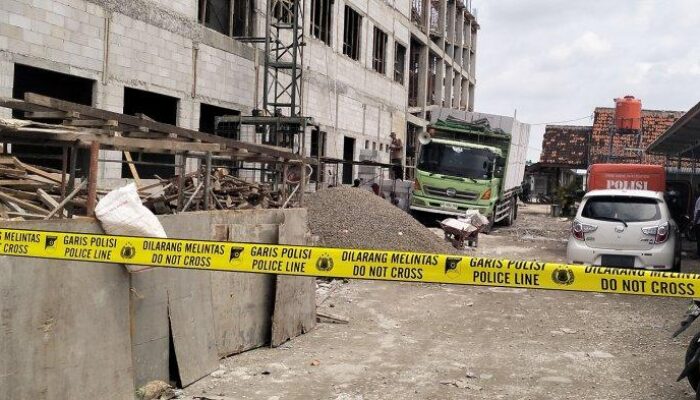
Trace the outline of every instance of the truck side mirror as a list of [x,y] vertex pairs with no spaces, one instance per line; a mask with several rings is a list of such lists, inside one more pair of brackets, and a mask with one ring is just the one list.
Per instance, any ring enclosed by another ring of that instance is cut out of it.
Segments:
[[496,166],[494,173],[494,176],[497,178],[502,178],[503,176],[504,171],[503,167],[499,165],[500,166]]

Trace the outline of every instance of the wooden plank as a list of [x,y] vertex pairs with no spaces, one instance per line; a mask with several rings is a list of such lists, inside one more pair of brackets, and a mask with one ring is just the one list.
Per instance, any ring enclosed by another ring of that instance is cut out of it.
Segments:
[[36,111],[34,112],[25,112],[25,118],[30,119],[65,119],[80,118],[80,114],[76,112],[56,111]]
[[48,214],[48,215],[44,218],[48,220],[60,210],[62,210],[81,190],[87,186],[87,182],[84,181],[79,185],[69,194],[53,209]]
[[9,201],[4,201],[5,205],[6,203],[8,207],[18,213],[25,213],[25,212],[21,207],[14,203]]
[[[59,202],[58,202],[50,195],[41,189],[37,189],[36,194],[37,192],[38,199],[44,204],[51,209],[55,209],[60,208]],[[62,211],[62,215],[67,218],[67,213],[65,209]]]
[[13,203],[21,207],[25,210],[28,210],[38,214],[47,215],[49,212],[45,209],[23,200],[17,198],[4,192],[0,192],[0,199],[10,203]]
[[[0,174],[11,174],[15,176],[22,176],[26,174],[26,171],[22,169],[10,168],[6,168],[0,167]],[[14,165],[14,160],[13,158],[10,162]],[[8,164],[3,164],[6,165]]]
[[218,152],[221,148],[220,144],[208,143],[198,143],[177,141],[165,140],[158,140],[144,139],[116,136],[111,137],[99,136],[95,136],[91,139],[85,138],[80,138],[81,142],[97,141],[101,144],[115,147],[116,148],[122,148],[141,149],[145,151],[157,150],[173,152],[184,151],[195,151],[204,152],[209,151]]
[[135,164],[133,164],[133,160],[130,152],[125,150],[124,155],[128,163],[127,164],[130,170],[134,180],[137,188],[141,187],[141,180],[139,175]]
[[45,187],[50,185],[46,183],[37,182],[33,180],[29,179],[0,179],[0,186],[11,186],[34,187]]
[[6,213],[8,217],[20,217],[25,219],[36,220],[43,220],[44,216],[45,215],[34,214],[23,212],[13,212],[11,211]]
[[125,150],[155,152],[165,152],[170,153],[180,151],[213,152],[217,152],[221,151],[221,145],[213,143],[201,143],[167,140],[160,139],[158,140],[141,139],[117,136],[108,136],[104,134],[96,134],[77,131],[73,131],[56,129],[34,128],[20,128],[19,130],[7,131],[0,131],[0,137],[5,137],[10,143],[18,143],[12,138],[24,138],[26,143],[36,145],[36,142],[26,141],[28,139],[39,141],[44,145],[48,141],[54,140],[61,142],[73,142],[78,141],[82,147],[86,147],[94,141],[99,142],[103,147],[107,146],[120,150]]
[[31,112],[39,112],[52,111],[52,109],[29,103],[28,103],[23,100],[8,98],[0,98],[0,107],[8,108],[20,111]]
[[75,119],[73,120],[68,120],[63,122],[64,125],[78,127],[117,127],[118,125],[117,121],[111,120],[106,120],[108,121],[103,120],[91,119]]
[[304,158],[291,152],[277,147],[242,142],[205,133],[187,129],[164,123],[144,119],[129,115],[116,113],[79,104],[39,95],[34,93],[25,93],[25,102],[33,104],[64,111],[77,111],[82,115],[88,117],[109,120],[116,120],[121,124],[132,125],[138,127],[145,127],[157,131],[175,134],[182,137],[200,140],[204,142],[221,144],[231,148],[244,149],[251,152],[271,155],[288,159],[300,160]]
[[[51,400],[92,398],[96,399],[133,400],[135,391],[132,374],[129,304],[130,289],[129,278],[120,265],[58,260],[32,260],[10,257],[0,257],[0,303],[2,307],[2,328],[0,332],[0,343],[3,350],[0,359],[0,399],[38,399]],[[66,220],[52,222],[50,227],[58,231],[71,232],[102,233],[99,225],[93,220]],[[37,229],[37,222],[3,221],[3,228]]]
[[[271,346],[275,347],[293,338],[309,331],[316,326],[315,278],[311,277],[285,276],[278,274],[277,279],[271,335]],[[310,237],[307,226],[307,217],[305,209],[297,209],[284,211],[285,221],[280,225],[279,234],[279,244],[306,245]],[[306,268],[313,268],[307,264]]]
[[7,187],[0,186],[0,191],[4,192],[13,196],[14,197],[21,199],[28,200],[36,200],[37,198],[36,193],[32,192],[28,192],[14,189]]
[[16,166],[34,174],[42,177],[59,184],[61,183],[61,178],[60,174],[46,172],[36,167],[26,164],[15,158],[14,162]]
[[[220,357],[224,357],[269,344],[272,311],[274,296],[274,276],[246,274],[215,273],[211,275],[212,297],[217,350]],[[232,224],[228,224],[228,237],[223,240],[264,243],[277,243],[279,224],[269,217],[270,213],[261,221],[253,220],[255,213],[244,213]],[[214,226],[214,230],[218,229],[221,236],[221,228]]]
[[335,314],[328,313],[320,311],[316,313],[317,317],[317,322],[320,322],[336,324],[348,324],[349,320],[345,317]]

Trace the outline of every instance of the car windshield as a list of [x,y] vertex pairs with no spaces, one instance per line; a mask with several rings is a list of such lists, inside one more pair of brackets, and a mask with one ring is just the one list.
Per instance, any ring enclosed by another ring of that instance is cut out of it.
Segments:
[[488,150],[463,147],[450,145],[441,143],[432,142],[422,146],[418,163],[417,168],[422,171],[466,178],[479,179],[491,179],[493,166],[496,157],[494,153]]
[[600,196],[589,198],[586,202],[581,214],[582,217],[601,220],[620,220],[626,222],[641,222],[658,220],[661,216],[660,209],[657,199],[627,196]]

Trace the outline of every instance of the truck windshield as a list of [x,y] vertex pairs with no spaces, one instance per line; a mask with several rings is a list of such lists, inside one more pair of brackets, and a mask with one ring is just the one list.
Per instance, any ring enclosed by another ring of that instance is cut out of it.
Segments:
[[462,147],[433,142],[422,146],[418,163],[417,168],[422,171],[439,174],[475,179],[491,179],[493,163],[495,159],[495,154],[488,150]]
[[582,211],[581,216],[585,218],[598,219],[602,220],[609,219],[621,220],[625,222],[639,222],[654,221],[661,218],[659,205],[657,201],[650,198],[618,196],[599,196],[588,199]]

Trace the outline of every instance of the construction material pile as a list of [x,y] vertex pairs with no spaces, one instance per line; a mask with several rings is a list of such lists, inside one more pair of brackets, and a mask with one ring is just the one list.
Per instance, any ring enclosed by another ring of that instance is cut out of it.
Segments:
[[[186,175],[182,189],[179,188],[179,178],[161,179],[161,190],[156,190],[157,194],[150,196],[144,200],[144,205],[150,208],[155,214],[167,214],[176,212],[181,189],[184,193],[184,204],[181,211],[192,211],[210,209],[234,209],[238,210],[253,209],[278,208],[283,205],[283,199],[280,192],[270,190],[270,186],[266,184],[251,182],[231,175],[227,168],[217,168],[212,171],[208,189],[205,182],[206,178],[205,171],[200,171]],[[209,192],[209,208],[205,203],[205,191]]]
[[[14,157],[0,155],[0,219],[11,220],[40,220],[87,215],[87,182],[76,178],[71,189],[70,175],[60,171],[23,162]],[[179,184],[179,177],[161,179],[157,182],[141,186],[138,190],[142,203],[156,214],[172,214],[178,212],[178,201],[182,202],[182,211],[193,211],[209,209],[233,209],[240,210],[249,209],[278,208],[283,205],[284,199],[281,193],[272,191],[269,185],[251,182],[232,176],[226,168],[216,168],[211,172],[208,190],[209,208],[205,207],[205,174],[203,170],[186,175],[181,190]],[[98,200],[109,191],[97,188]]]
[[86,186],[75,182],[75,189],[68,193],[69,175],[62,175],[60,171],[32,165],[22,162],[16,158],[7,156],[0,156],[0,219],[31,219],[36,220],[65,217],[68,213],[67,209],[78,211],[84,210],[86,205]]
[[371,192],[356,188],[338,187],[321,190],[308,196],[305,200],[308,210],[309,225],[312,233],[320,237],[322,245],[332,247],[394,250],[435,253],[454,253],[456,250],[405,212]]

